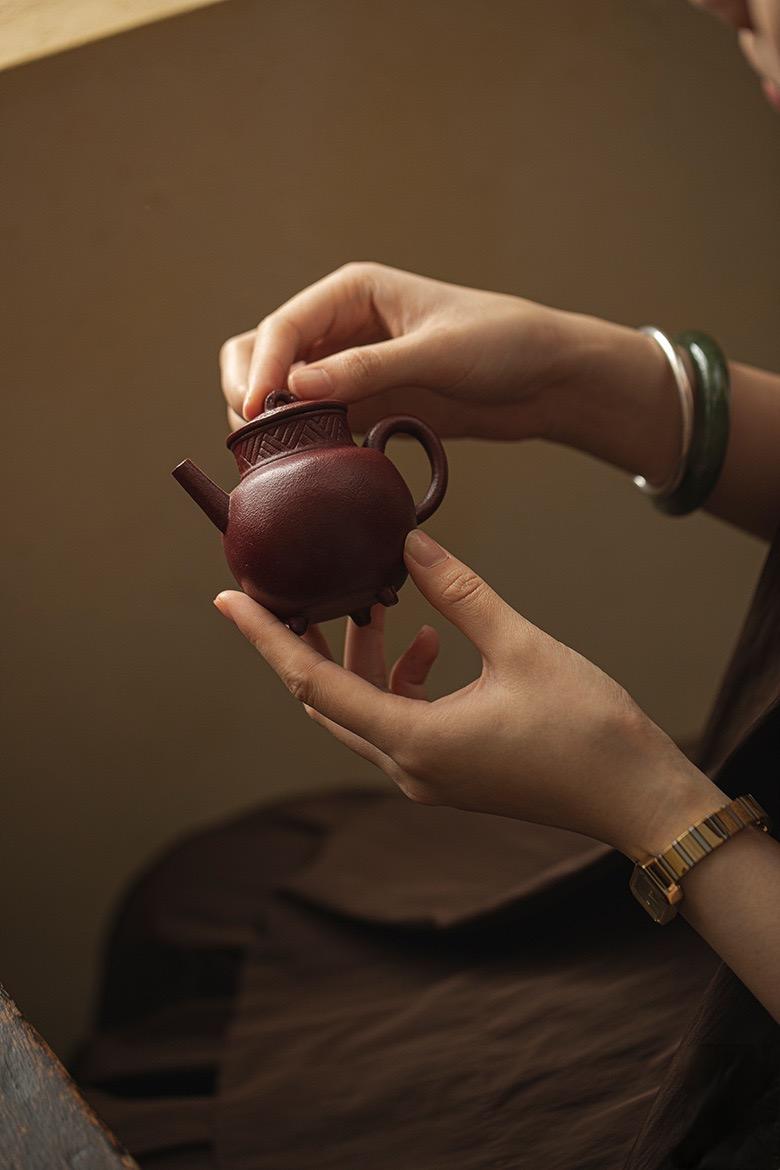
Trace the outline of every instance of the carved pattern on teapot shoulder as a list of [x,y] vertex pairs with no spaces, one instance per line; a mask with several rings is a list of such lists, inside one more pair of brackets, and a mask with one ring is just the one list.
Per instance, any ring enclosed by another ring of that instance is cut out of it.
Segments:
[[234,453],[242,474],[265,459],[284,454],[289,454],[301,449],[322,446],[336,446],[353,443],[343,411],[324,411],[319,414],[310,414],[286,421],[282,420],[275,426],[267,426],[235,445]]

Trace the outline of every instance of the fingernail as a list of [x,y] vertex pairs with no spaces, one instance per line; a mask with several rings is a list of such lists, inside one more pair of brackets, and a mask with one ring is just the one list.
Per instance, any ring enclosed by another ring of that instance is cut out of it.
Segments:
[[439,544],[428,535],[418,529],[413,529],[408,533],[405,543],[405,552],[410,558],[423,567],[429,567],[445,559],[448,554]]
[[213,605],[217,608],[219,612],[226,616],[227,616],[227,612],[225,608],[223,608],[225,595],[223,593],[219,593],[213,600]]
[[295,371],[290,375],[289,382],[291,389],[296,393],[305,398],[327,397],[333,394],[333,386],[331,377],[327,370],[320,368],[309,368],[305,367]]
[[242,411],[244,418],[248,421],[252,418],[252,393],[248,392],[245,397],[243,402]]

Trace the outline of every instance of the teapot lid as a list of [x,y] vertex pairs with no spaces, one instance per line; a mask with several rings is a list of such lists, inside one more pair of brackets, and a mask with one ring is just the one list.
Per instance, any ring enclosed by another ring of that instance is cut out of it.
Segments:
[[[342,442],[345,436],[347,404],[336,399],[312,400],[299,400],[290,390],[280,389],[269,393],[265,399],[263,412],[227,436],[226,445],[237,457],[245,441],[280,424],[292,423],[301,416],[315,414],[331,419],[333,423],[325,423],[325,434],[319,437],[334,440],[338,436]],[[295,437],[295,430],[291,431],[285,426],[279,438],[284,446],[291,444]]]

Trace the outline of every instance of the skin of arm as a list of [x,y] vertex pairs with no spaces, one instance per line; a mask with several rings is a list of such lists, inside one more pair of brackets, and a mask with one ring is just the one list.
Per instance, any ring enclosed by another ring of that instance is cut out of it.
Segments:
[[684,894],[680,912],[752,992],[780,1024],[780,914],[778,908],[780,889],[780,842],[755,829],[749,828],[742,831],[694,867],[682,882]]
[[[676,390],[666,360],[653,340],[628,328],[573,314],[562,326],[569,343],[566,353],[580,374],[564,378],[551,390],[545,437],[587,452],[631,473],[641,473],[653,482],[662,482],[676,461],[680,431],[680,416]],[[770,540],[780,523],[780,459],[776,456],[780,439],[780,376],[735,362],[729,363],[731,386],[731,419],[728,449],[720,479],[706,506],[710,512],[756,535]]]

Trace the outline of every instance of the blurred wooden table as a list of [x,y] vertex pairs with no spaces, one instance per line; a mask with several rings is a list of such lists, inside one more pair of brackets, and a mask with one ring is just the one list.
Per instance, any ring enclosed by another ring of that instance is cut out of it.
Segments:
[[4,1170],[138,1170],[138,1166],[91,1110],[53,1052],[21,1014],[0,985],[0,1167]]

